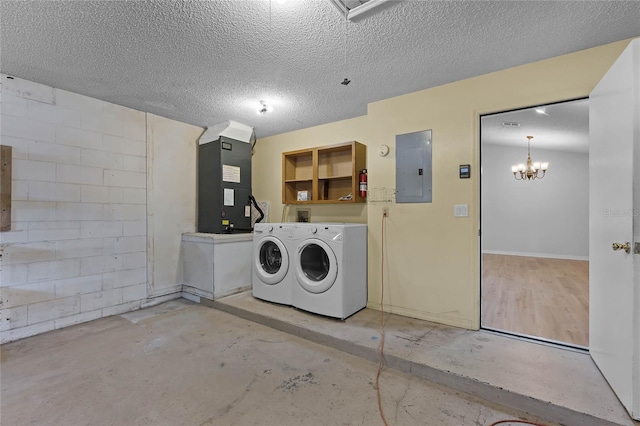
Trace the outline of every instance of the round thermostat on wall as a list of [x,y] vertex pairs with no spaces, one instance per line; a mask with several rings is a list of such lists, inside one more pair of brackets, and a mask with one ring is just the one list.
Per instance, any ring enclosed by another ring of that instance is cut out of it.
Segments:
[[385,156],[389,153],[389,146],[385,144],[383,144],[378,147],[378,153],[379,155],[384,157]]

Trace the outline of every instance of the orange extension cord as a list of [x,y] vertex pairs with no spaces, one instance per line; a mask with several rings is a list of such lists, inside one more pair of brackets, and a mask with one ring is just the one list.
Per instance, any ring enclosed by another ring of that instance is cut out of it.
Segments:
[[[384,295],[384,256],[385,222],[387,214],[383,213],[382,219],[381,234],[381,286],[380,309],[380,325],[381,339],[379,347],[379,358],[376,378],[377,402],[380,416],[385,426],[389,426],[383,410],[381,399],[381,393],[379,381],[383,363],[383,355],[385,339],[384,322],[384,309],[383,305]],[[500,424],[511,423],[516,423],[537,426],[548,426],[542,424],[521,420],[500,420],[491,424],[490,426],[496,426]]]
[[383,354],[385,338],[384,325],[384,310],[383,306],[384,290],[384,249],[385,221],[387,214],[383,212],[381,231],[382,229],[381,252],[381,287],[380,310],[380,319],[381,339],[379,347],[379,359],[376,377],[377,400],[380,416],[385,426],[389,426],[385,417],[381,401],[381,394],[379,382],[379,378],[381,373],[383,362]]

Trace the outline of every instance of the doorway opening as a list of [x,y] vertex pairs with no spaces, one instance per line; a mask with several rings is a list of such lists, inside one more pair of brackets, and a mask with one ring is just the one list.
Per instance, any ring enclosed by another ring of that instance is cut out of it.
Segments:
[[588,349],[589,303],[589,219],[588,215],[589,153],[589,119],[588,98],[569,101],[480,116],[481,136],[480,140],[481,168],[480,196],[481,202],[481,328],[531,339],[582,349]]

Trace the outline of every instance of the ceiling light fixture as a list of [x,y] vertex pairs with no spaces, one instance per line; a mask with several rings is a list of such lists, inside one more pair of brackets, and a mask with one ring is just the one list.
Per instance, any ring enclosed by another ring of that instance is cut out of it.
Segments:
[[[542,179],[545,175],[549,165],[548,162],[539,163],[541,162],[532,162],[530,152],[530,140],[533,139],[533,136],[526,136],[527,140],[528,150],[528,155],[526,165],[522,163],[512,166],[511,170],[516,180],[529,180]],[[538,175],[541,170],[542,175]]]
[[267,105],[262,99],[260,102],[260,107],[257,111],[258,114],[262,115],[267,113],[273,111],[273,107],[269,105]]

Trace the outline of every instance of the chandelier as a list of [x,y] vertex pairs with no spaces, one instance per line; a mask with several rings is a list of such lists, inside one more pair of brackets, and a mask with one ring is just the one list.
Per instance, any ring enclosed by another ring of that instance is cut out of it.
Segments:
[[547,162],[539,163],[541,162],[532,162],[530,152],[530,142],[533,136],[526,136],[527,139],[528,153],[526,164],[521,163],[517,165],[513,165],[511,169],[516,180],[531,180],[540,179],[544,177],[548,168],[549,163]]

